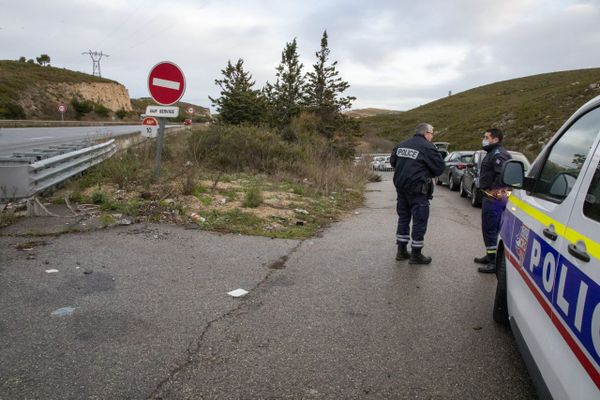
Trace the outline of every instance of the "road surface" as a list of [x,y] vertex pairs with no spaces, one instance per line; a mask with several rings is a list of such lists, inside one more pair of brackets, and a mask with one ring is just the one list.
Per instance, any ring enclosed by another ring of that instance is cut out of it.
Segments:
[[[202,399],[257,398],[322,399],[528,399],[536,396],[511,333],[492,322],[491,312],[496,281],[494,276],[478,274],[471,259],[484,251],[479,227],[480,211],[444,187],[436,188],[424,253],[433,257],[433,264],[423,267],[395,261],[395,193],[387,172],[383,182],[369,184],[366,205],[313,238],[302,241],[223,235],[165,225],[136,225],[116,229],[43,238],[0,237],[0,399],[33,398],[56,399],[102,398],[125,399]],[[18,251],[15,245],[33,240],[47,241],[29,251]],[[226,294],[237,287],[250,292],[238,300]]]

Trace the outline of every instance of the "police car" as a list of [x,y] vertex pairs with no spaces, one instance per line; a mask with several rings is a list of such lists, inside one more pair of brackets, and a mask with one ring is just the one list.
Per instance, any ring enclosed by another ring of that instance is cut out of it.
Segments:
[[600,95],[583,106],[563,125],[536,159],[525,177],[522,162],[510,160],[505,164],[502,175],[503,182],[512,188],[504,215],[498,243],[497,271],[498,283],[494,308],[494,318],[497,322],[510,324],[541,398],[568,399],[600,399]]

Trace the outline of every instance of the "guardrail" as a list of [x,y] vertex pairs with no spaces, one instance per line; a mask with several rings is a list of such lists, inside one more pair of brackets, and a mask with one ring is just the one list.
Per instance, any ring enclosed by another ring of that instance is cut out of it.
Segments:
[[48,189],[94,165],[99,163],[113,155],[116,151],[116,140],[112,139],[104,143],[88,146],[89,143],[72,144],[60,146],[51,146],[47,149],[40,150],[38,149],[28,153],[17,153],[10,157],[0,158],[0,203],[29,198]]

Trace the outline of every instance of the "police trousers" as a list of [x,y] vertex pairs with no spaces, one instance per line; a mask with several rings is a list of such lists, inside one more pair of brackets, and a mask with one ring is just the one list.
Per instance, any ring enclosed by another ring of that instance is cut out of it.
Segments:
[[[411,248],[422,248],[424,245],[424,237],[426,232],[429,215],[429,195],[418,193],[409,193],[401,190],[397,190],[397,206],[398,222],[396,236],[396,244],[407,243],[412,239]],[[410,223],[412,219],[412,234],[410,230]]]
[[496,247],[498,235],[500,231],[502,220],[502,216],[507,203],[506,199],[501,199],[499,200],[486,197],[483,197],[482,202],[482,229],[483,239],[486,249],[486,253],[491,256],[491,255],[495,256],[496,252]]

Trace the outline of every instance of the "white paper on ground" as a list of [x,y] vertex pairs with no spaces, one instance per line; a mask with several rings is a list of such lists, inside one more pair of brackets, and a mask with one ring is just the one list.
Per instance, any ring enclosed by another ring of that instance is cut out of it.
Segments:
[[240,297],[245,295],[249,292],[243,289],[239,288],[238,289],[228,292],[227,294],[233,297]]
[[55,273],[60,272],[56,269],[49,269],[44,271],[47,273]]

